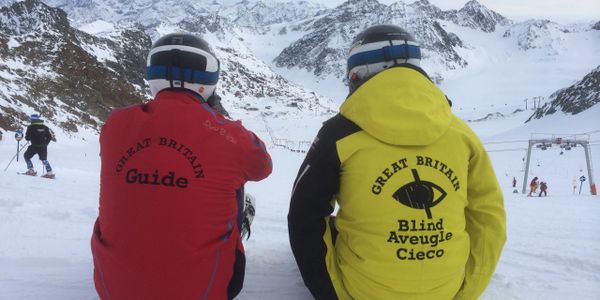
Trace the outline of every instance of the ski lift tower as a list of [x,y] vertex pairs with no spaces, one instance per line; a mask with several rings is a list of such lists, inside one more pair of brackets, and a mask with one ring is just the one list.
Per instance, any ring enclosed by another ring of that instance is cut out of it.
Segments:
[[[591,195],[597,195],[597,193],[593,175],[593,170],[591,154],[591,149],[589,143],[589,135],[573,135],[566,138],[553,135],[549,138],[535,138],[533,133],[529,141],[523,185],[522,194],[526,193],[531,155],[532,148],[534,147],[544,150],[551,148],[553,144],[559,145],[559,147],[565,150],[570,150],[580,144],[584,149],[588,174]],[[583,181],[586,180],[582,175]]]

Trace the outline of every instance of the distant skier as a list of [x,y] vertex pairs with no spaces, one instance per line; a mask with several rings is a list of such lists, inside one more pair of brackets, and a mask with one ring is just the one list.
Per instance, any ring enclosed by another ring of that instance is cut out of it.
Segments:
[[541,197],[543,193],[545,197],[546,195],[547,197],[547,191],[548,187],[546,182],[542,181],[540,183],[540,192],[538,196]]
[[513,177],[512,183],[512,187],[515,188],[517,183],[516,177]]
[[248,181],[257,181],[266,178],[272,171],[271,159],[262,141],[238,121],[230,121],[215,109],[221,106],[215,91],[220,69],[218,60],[207,42],[200,38],[189,34],[169,34],[158,39],[153,45],[147,57],[147,77],[154,99],[145,104],[131,106],[113,111],[102,128],[100,136],[101,174],[99,216],[95,225],[91,246],[94,259],[94,278],[96,289],[101,299],[157,299],[232,299],[242,290],[245,270],[245,258],[242,235],[250,235],[249,226],[254,214],[254,198],[244,193],[244,184]]
[[28,169],[25,173],[27,175],[36,176],[37,174],[32,163],[31,159],[36,153],[42,162],[47,172],[41,177],[54,178],[51,166],[47,159],[47,153],[48,155],[47,147],[50,141],[56,141],[53,132],[48,127],[44,125],[44,121],[41,119],[39,114],[31,114],[30,119],[31,124],[27,128],[24,138],[32,144],[28,147],[24,154],[24,158]]
[[536,194],[538,186],[539,186],[538,179],[538,177],[534,177],[530,183],[530,191],[528,195],[528,196],[532,196],[532,194]]
[[[288,221],[290,241],[296,261],[305,284],[316,299],[477,299],[486,288],[493,274],[506,238],[505,213],[503,205],[503,195],[488,156],[479,139],[466,123],[452,113],[449,100],[420,67],[420,49],[412,35],[394,25],[377,25],[369,28],[357,35],[351,46],[347,66],[350,94],[340,108],[340,113],[324,123],[299,170],[292,192]],[[337,202],[339,209],[335,218],[331,217]]]

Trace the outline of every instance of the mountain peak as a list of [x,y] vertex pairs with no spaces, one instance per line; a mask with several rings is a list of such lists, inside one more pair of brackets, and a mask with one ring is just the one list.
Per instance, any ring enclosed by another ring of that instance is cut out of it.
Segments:
[[501,25],[505,26],[513,23],[510,20],[492,10],[475,0],[468,1],[459,11],[454,10],[446,11],[444,18],[450,20],[459,25],[481,30],[485,32],[491,32],[495,31],[497,25]]
[[338,6],[339,7],[349,7],[361,5],[364,7],[373,7],[377,6],[382,5],[379,1],[375,0],[348,0]]
[[463,8],[481,9],[485,9],[488,10],[488,8],[483,5],[476,0],[471,0],[464,4]]
[[[433,19],[442,19],[443,17],[443,11],[438,7],[432,4],[427,0],[419,0],[409,4],[409,6],[416,10]],[[396,2],[399,3],[403,3],[401,2]]]

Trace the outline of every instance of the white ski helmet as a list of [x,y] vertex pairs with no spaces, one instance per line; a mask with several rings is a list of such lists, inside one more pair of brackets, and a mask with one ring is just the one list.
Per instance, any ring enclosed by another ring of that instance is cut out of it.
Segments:
[[420,66],[421,52],[418,44],[412,35],[400,27],[393,25],[376,25],[368,28],[357,35],[353,41],[348,54],[346,79],[348,80],[351,92],[374,75],[393,66],[403,64],[409,64],[418,67]]
[[214,53],[207,42],[201,38],[190,34],[180,33],[176,33],[166,35],[157,40],[152,46],[147,58],[147,77],[150,87],[151,92],[154,98],[160,91],[167,89],[186,89],[194,92],[200,95],[205,102],[208,99],[214,94],[219,77],[220,69],[220,64]]

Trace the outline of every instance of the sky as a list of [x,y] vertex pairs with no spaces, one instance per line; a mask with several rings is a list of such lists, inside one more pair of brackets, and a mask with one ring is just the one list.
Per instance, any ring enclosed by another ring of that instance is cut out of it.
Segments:
[[[563,23],[567,23],[583,21],[600,21],[600,1],[596,0],[495,0],[477,0],[481,3],[491,9],[507,17],[516,21],[520,21],[532,18],[541,19],[549,19],[556,22]],[[460,9],[468,0],[430,0],[428,1],[444,10],[453,9]],[[338,5],[346,0],[309,0],[313,2],[322,3],[330,7]],[[377,0],[385,4],[391,4],[399,0]],[[404,2],[409,3],[415,2],[412,0],[404,0]]]

